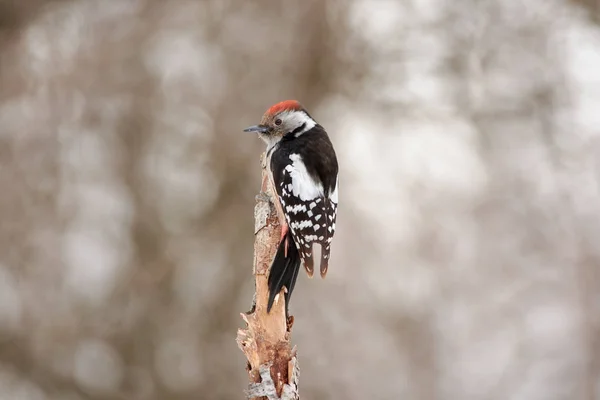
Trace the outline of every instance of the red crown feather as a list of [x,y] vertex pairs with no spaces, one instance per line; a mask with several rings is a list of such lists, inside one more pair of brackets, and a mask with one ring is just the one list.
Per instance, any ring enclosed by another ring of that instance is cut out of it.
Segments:
[[279,113],[283,111],[293,110],[297,111],[302,109],[303,108],[301,104],[297,101],[295,100],[287,100],[278,103],[272,106],[267,110],[266,114],[270,115],[274,115]]

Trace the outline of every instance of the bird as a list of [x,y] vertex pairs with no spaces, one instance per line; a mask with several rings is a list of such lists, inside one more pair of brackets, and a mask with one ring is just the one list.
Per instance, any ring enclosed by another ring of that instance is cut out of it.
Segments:
[[325,279],[329,264],[332,240],[335,232],[338,203],[338,160],[332,143],[325,129],[313,119],[306,109],[296,100],[285,100],[271,106],[264,114],[259,124],[244,129],[245,132],[255,132],[266,144],[266,161],[268,180],[275,198],[274,202],[281,228],[281,235],[276,254],[270,267],[268,281],[269,295],[267,309],[269,313],[278,294],[285,286],[286,314],[301,264],[303,264],[308,276],[312,279],[314,272],[313,244],[321,245],[321,254],[319,267],[321,277]]

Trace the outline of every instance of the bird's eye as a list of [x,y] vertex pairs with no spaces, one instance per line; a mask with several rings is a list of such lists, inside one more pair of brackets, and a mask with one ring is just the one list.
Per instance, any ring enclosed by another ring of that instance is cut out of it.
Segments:
[[275,122],[276,125],[280,125],[282,124],[282,120],[281,119],[277,119]]

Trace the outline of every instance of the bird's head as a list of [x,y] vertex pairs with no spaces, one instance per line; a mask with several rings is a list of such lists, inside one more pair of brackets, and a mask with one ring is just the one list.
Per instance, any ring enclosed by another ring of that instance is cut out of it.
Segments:
[[317,124],[298,101],[294,100],[287,100],[278,103],[270,107],[264,114],[259,125],[252,126],[243,130],[246,132],[257,132],[260,138],[267,144],[269,150],[285,137],[291,139],[296,138],[305,132],[313,128]]

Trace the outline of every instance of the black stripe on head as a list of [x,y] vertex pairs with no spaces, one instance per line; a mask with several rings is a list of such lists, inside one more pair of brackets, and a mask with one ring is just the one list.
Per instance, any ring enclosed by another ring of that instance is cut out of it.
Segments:
[[293,130],[285,134],[283,138],[288,140],[294,138],[296,134],[301,132],[305,129],[306,125],[306,123],[303,123],[303,124],[299,126]]
[[293,135],[294,135],[301,132],[305,129],[306,125],[306,123],[303,123],[303,124],[293,130],[294,131],[289,132]]

